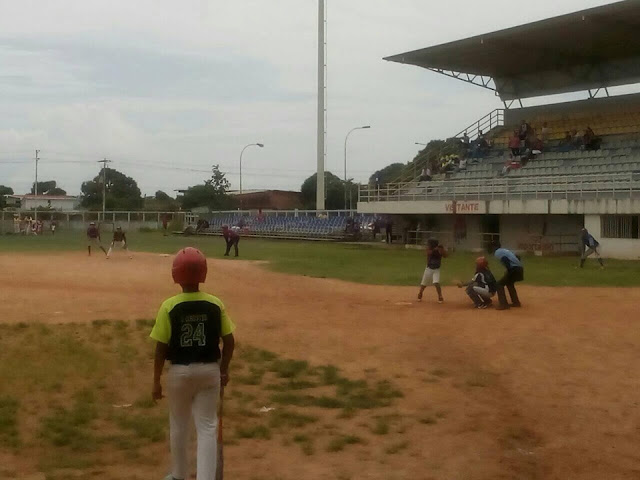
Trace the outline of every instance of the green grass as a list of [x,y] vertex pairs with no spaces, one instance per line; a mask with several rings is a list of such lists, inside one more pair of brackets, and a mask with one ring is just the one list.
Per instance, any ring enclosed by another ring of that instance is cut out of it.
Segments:
[[[36,323],[6,326],[6,334],[0,337],[0,451],[24,457],[26,463],[53,479],[72,478],[65,476],[65,470],[76,470],[74,478],[88,478],[96,474],[89,470],[104,466],[105,462],[137,465],[157,456],[157,448],[168,436],[167,401],[152,402],[149,390],[149,375],[152,369],[146,332],[147,324],[143,321],[97,321],[87,327],[76,324],[45,325]],[[229,430],[228,445],[256,441],[279,442],[307,456],[314,455],[317,446],[336,453],[355,443],[370,443],[374,435],[388,435],[393,441],[403,432],[395,431],[393,420],[381,410],[402,395],[391,382],[380,380],[370,372],[365,372],[367,380],[345,377],[337,367],[312,365],[305,361],[280,357],[273,352],[238,343],[236,360],[232,363],[233,383],[225,397],[225,419]],[[358,429],[349,420],[364,409],[371,421]],[[256,385],[238,383],[236,379],[242,375],[259,377],[260,383]],[[342,435],[355,430],[363,436]],[[276,407],[265,412],[263,406]],[[96,334],[104,341],[95,342]],[[104,340],[112,333],[112,340]]]
[[301,428],[308,424],[314,423],[318,421],[318,417],[312,415],[302,414],[291,410],[279,409],[273,412],[272,411],[269,421],[269,428]]
[[52,413],[41,420],[41,437],[56,447],[69,447],[76,451],[91,451],[96,449],[97,439],[91,430],[91,423],[98,418],[97,408],[95,404],[95,397],[91,391],[83,390],[75,395],[73,407],[69,408],[57,408]]
[[236,437],[243,439],[262,439],[267,440],[271,439],[271,433],[270,429],[266,426],[262,425],[255,425],[257,426],[239,427],[236,428]]
[[378,418],[375,425],[371,430],[372,432],[373,433],[377,435],[385,435],[389,433],[390,427],[387,419],[385,418]]
[[[373,246],[323,242],[312,242],[243,238],[240,245],[242,259],[267,261],[269,269],[280,272],[327,278],[337,278],[360,283],[384,285],[417,285],[423,272],[425,261],[424,252],[399,248],[379,248]],[[640,261],[616,260],[606,260],[607,270],[598,270],[596,260],[588,259],[585,269],[575,269],[578,263],[578,257],[539,257],[528,255],[523,258],[525,266],[525,283],[535,285],[558,286],[640,286]],[[197,246],[208,256],[214,258],[223,258],[224,246],[221,237],[201,237],[163,236],[156,232],[150,233],[128,232],[132,250],[159,253],[173,253],[185,246]],[[55,236],[27,237],[7,235],[0,236],[0,252],[22,252],[45,253],[67,251],[84,251],[85,243],[82,232],[61,232]],[[473,275],[474,260],[479,254],[456,252],[443,261],[442,284],[452,285],[455,280],[467,280]],[[490,264],[497,278],[502,274],[503,269],[491,256]]]
[[315,452],[313,441],[308,435],[300,434],[296,434],[293,439],[294,442],[300,445],[302,451],[305,455],[310,456],[314,454]]
[[5,446],[15,448],[19,446],[20,442],[19,437],[17,416],[18,412],[19,402],[11,396],[7,395],[0,397],[0,446]]
[[364,443],[360,437],[352,435],[339,435],[341,436],[334,437],[329,443],[326,450],[329,452],[338,452],[344,450],[345,446]]
[[117,423],[122,429],[131,431],[135,436],[153,443],[163,441],[165,437],[165,429],[166,419],[163,417],[145,415],[123,415],[117,418]]

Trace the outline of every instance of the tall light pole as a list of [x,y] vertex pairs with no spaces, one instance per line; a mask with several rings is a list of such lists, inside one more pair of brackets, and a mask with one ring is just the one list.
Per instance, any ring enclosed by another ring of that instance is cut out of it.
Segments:
[[316,199],[316,210],[325,210],[325,155],[326,145],[325,141],[326,135],[325,123],[326,107],[325,97],[326,81],[326,59],[325,55],[326,41],[325,0],[318,0],[318,33],[317,98],[317,156]]
[[37,216],[38,198],[37,200],[38,192],[38,172],[39,152],[40,150],[36,149],[35,152],[35,181],[34,188],[35,198],[35,202],[34,219],[37,220]]
[[103,223],[105,221],[106,199],[106,167],[107,163],[111,163],[112,161],[105,158],[104,159],[97,162],[97,163],[101,163],[103,164],[102,168],[103,180],[103,198],[102,219]]
[[248,148],[252,146],[257,146],[263,149],[264,145],[265,144],[259,143],[253,143],[245,146],[242,150],[240,155],[239,172],[240,177],[239,181],[240,187],[240,194],[241,196],[243,192],[242,183],[242,160],[244,151]]
[[[357,127],[354,128],[349,131],[345,138],[344,147],[344,209],[347,210],[347,142],[351,133],[357,130],[368,129],[372,128],[368,124],[367,126]],[[351,195],[349,195],[349,200],[351,200]]]

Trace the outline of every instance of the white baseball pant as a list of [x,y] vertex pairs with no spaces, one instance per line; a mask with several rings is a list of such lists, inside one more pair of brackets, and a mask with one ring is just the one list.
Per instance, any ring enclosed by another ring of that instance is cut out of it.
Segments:
[[440,283],[440,269],[432,269],[426,266],[421,282],[421,286],[427,286],[427,282],[431,281],[434,284]]
[[488,287],[485,287],[473,286],[473,291],[485,299],[489,299],[494,295],[490,292]]
[[600,246],[595,246],[597,247],[589,247],[585,250],[584,250],[582,255],[582,259],[586,259],[588,257],[593,254],[595,254],[596,258],[600,258],[599,247]]
[[168,371],[167,381],[170,415],[170,442],[172,462],[172,476],[177,479],[188,479],[188,441],[191,418],[195,421],[197,436],[197,480],[215,480],[217,457],[217,440],[218,420],[217,416],[221,385],[219,363],[196,363],[188,365],[172,365]]

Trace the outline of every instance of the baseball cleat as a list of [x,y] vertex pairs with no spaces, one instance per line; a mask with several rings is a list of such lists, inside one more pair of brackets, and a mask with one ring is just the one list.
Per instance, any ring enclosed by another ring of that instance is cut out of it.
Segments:
[[439,298],[438,300],[438,304],[443,304],[444,300],[443,298]]

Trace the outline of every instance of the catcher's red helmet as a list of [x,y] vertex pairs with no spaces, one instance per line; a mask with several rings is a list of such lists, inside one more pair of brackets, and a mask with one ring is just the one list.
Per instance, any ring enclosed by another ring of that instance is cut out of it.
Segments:
[[194,285],[202,283],[206,280],[207,270],[207,264],[206,259],[203,253],[197,249],[192,247],[188,247],[179,251],[176,255],[173,262],[172,273],[174,282],[181,285]]
[[479,257],[478,257],[475,262],[477,267],[480,268],[484,269],[488,268],[488,260],[483,256]]

